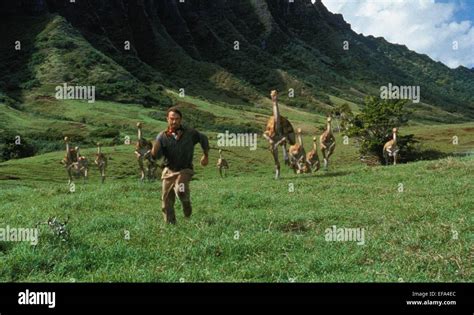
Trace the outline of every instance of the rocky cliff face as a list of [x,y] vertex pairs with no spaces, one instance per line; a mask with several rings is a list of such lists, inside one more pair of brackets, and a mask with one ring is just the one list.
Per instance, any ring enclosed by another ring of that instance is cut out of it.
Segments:
[[[425,101],[443,107],[450,111],[463,111],[474,117],[474,77],[471,72],[460,73],[406,49],[372,37],[364,37],[353,32],[342,16],[329,12],[319,0],[312,4],[310,0],[295,0],[294,4],[286,0],[186,0],[183,4],[176,0],[76,0],[74,4],[63,0],[19,0],[0,3],[0,14],[6,16],[61,15],[97,49],[117,62],[146,84],[149,77],[159,77],[162,83],[173,87],[182,86],[192,86],[196,94],[207,89],[233,97],[254,101],[275,87],[283,91],[293,87],[300,97],[299,101],[288,100],[290,105],[301,106],[308,102],[315,103],[321,111],[328,107],[330,94],[361,102],[361,94],[376,93],[379,87],[390,82],[394,84],[421,85]],[[128,52],[123,48],[126,41],[131,42],[131,48]],[[437,79],[442,79],[450,85],[435,84]],[[349,50],[343,50],[343,44],[346,40],[349,44]],[[410,59],[409,67],[404,64],[404,58]]]

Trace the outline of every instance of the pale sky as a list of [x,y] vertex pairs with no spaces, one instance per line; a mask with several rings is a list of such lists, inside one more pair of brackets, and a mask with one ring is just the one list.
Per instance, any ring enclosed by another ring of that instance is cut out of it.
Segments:
[[426,54],[436,61],[440,61],[452,68],[463,65],[469,68],[474,67],[474,0],[444,0],[440,1],[430,0],[321,0],[330,12],[342,14],[345,20],[350,23],[354,31],[366,35],[381,36],[391,43],[404,44],[410,49],[420,53]]

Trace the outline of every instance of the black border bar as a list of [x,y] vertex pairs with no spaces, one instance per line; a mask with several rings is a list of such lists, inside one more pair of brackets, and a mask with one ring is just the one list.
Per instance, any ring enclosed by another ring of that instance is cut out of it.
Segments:
[[[24,313],[64,313],[70,311],[104,309],[108,310],[173,305],[223,305],[227,304],[252,305],[298,305],[305,306],[312,305],[337,309],[389,310],[415,314],[426,313],[440,313],[459,314],[462,309],[468,314],[474,314],[473,283],[302,283],[276,283],[272,284],[242,283],[0,283],[0,315]],[[45,305],[18,305],[19,292],[25,292],[27,288],[31,292],[56,292],[56,307],[52,310]],[[456,305],[432,305],[408,306],[407,301],[418,300],[422,301],[427,300],[456,301]],[[424,299],[418,293],[428,293]]]

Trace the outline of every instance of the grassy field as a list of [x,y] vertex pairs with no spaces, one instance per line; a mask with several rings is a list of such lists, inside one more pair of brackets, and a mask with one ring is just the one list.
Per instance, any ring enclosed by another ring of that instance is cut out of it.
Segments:
[[[164,224],[161,213],[160,182],[139,183],[138,168],[133,154],[137,120],[145,123],[144,135],[149,139],[165,128],[165,121],[153,116],[160,109],[101,101],[93,103],[38,98],[32,93],[19,110],[1,104],[0,119],[2,128],[27,136],[50,128],[61,131],[56,142],[60,145],[63,134],[78,134],[84,137],[105,125],[120,130],[120,138],[130,137],[132,145],[105,146],[104,151],[110,157],[106,184],[100,184],[98,171],[92,166],[88,182],[76,181],[75,192],[70,192],[65,170],[59,163],[64,153],[60,151],[0,163],[0,227],[32,228],[51,217],[69,218],[70,239],[64,242],[58,239],[46,225],[40,225],[39,245],[33,246],[25,242],[0,242],[0,281],[186,281],[297,281],[389,281],[472,281],[472,211],[474,204],[472,175],[474,167],[473,151],[474,143],[474,123],[429,125],[417,122],[400,129],[401,134],[414,133],[424,149],[434,149],[453,156],[439,160],[418,162],[390,167],[368,167],[361,164],[354,140],[344,145],[340,134],[336,133],[337,145],[328,172],[321,171],[313,175],[296,176],[284,165],[281,180],[273,181],[273,162],[266,143],[259,135],[257,151],[244,147],[225,147],[224,154],[230,165],[229,176],[221,180],[215,167],[218,146],[215,132],[207,131],[211,143],[210,166],[206,168],[199,166],[200,148],[196,146],[195,161],[196,174],[191,184],[194,213],[190,221],[184,220],[181,205],[177,204],[178,223],[176,227]],[[221,103],[214,103],[188,96],[178,100],[196,107],[198,115],[215,115],[216,121],[238,126],[250,121],[263,128],[270,106],[268,101],[246,110]],[[305,146],[309,151],[312,136],[320,134],[325,117],[281,104],[282,111],[295,126],[303,129]],[[355,241],[326,242],[325,230],[332,227],[364,229],[365,245],[357,245]],[[83,143],[81,152],[92,160],[96,149],[91,144]],[[452,144],[454,135],[459,144]]]
[[[172,282],[217,281],[297,282],[316,281],[331,282],[350,281],[472,281],[472,210],[474,206],[473,182],[474,160],[472,156],[419,162],[391,167],[368,167],[358,163],[356,150],[353,145],[342,145],[338,136],[338,145],[330,171],[296,177],[286,166],[279,181],[273,180],[273,169],[270,155],[260,138],[257,151],[251,151],[247,148],[226,148],[225,155],[231,166],[228,178],[219,178],[215,166],[217,151],[211,149],[211,164],[206,169],[198,165],[200,148],[196,147],[195,161],[196,175],[191,184],[194,213],[190,221],[183,219],[181,205],[177,205],[178,224],[174,227],[165,225],[161,215],[160,182],[140,183],[132,146],[107,147],[105,151],[110,157],[109,177],[104,185],[100,185],[98,171],[93,168],[88,184],[77,180],[75,193],[69,191],[64,170],[59,163],[63,152],[53,152],[25,159],[8,161],[0,164],[0,227],[34,227],[36,223],[55,216],[62,220],[69,216],[70,239],[63,243],[45,226],[40,226],[40,238],[37,247],[24,242],[0,242],[0,281],[168,281]],[[441,125],[435,128],[412,126],[410,132],[417,131],[429,144],[447,152],[465,152],[473,138],[468,125]],[[334,225],[340,228],[359,228],[365,230],[365,245],[358,245],[354,241],[332,242],[325,241],[325,230]],[[448,136],[428,138],[430,134],[444,134],[451,129],[461,141],[454,151]],[[94,149],[90,148],[82,152],[91,158]],[[215,136],[211,134],[211,146],[216,147]],[[304,138],[308,148],[310,139],[308,133]]]
[[[172,34],[181,32],[179,27],[165,37],[167,25],[148,34],[146,24],[127,22],[123,29],[105,28],[103,36],[89,32],[57,13],[30,17],[5,17],[5,43],[21,42],[22,51],[12,50],[10,45],[0,46],[0,227],[32,228],[51,217],[68,218],[69,240],[60,241],[45,224],[40,226],[39,242],[35,247],[26,242],[0,242],[0,282],[181,281],[333,282],[472,281],[474,130],[470,77],[426,62],[425,57],[379,41],[341,32],[321,14],[316,24],[300,25],[280,21],[282,28],[292,32],[296,40],[282,40],[276,32],[266,44],[269,49],[260,50],[258,22],[250,6],[230,20],[198,18],[203,24],[195,28],[198,33],[210,33],[216,42],[196,38],[188,47],[202,53],[198,58],[174,46],[178,44]],[[297,128],[302,128],[306,151],[325,126],[326,115],[337,106],[347,103],[354,113],[361,113],[364,96],[379,94],[379,85],[396,81],[423,85],[423,103],[407,105],[413,112],[408,126],[400,126],[400,135],[415,134],[424,157],[440,158],[387,167],[362,165],[354,138],[344,145],[341,133],[335,133],[337,145],[328,171],[297,176],[283,164],[281,180],[274,180],[273,159],[261,135],[272,106],[269,96],[270,89],[280,89],[280,112]],[[177,204],[178,225],[166,226],[161,215],[161,181],[141,183],[134,153],[137,121],[144,122],[144,137],[151,140],[166,127],[164,112],[173,102],[183,110],[185,122],[208,134],[211,146],[209,168],[199,166],[200,148],[195,152],[195,176],[191,184],[194,213],[190,220],[184,220],[181,205]],[[92,164],[88,183],[77,180],[73,192],[68,185],[66,172],[60,162],[64,155],[63,137],[68,136]],[[257,151],[244,147],[224,147],[224,155],[230,164],[229,177],[220,179],[215,165],[218,157],[217,132],[259,132]],[[92,105],[82,100],[63,100],[54,98],[57,85],[95,86],[96,100]],[[364,230],[364,245],[351,241],[326,241],[326,229],[334,227]],[[98,140],[109,158],[106,184],[101,184],[98,171],[92,163]],[[28,158],[9,159],[17,153],[12,140],[18,137],[24,142]],[[132,44],[132,51],[120,52],[115,42],[139,33]],[[355,40],[351,55],[339,50],[341,40]],[[300,27],[316,34],[315,42],[306,40],[295,31]],[[102,12],[84,12],[84,21],[101,21]],[[237,38],[242,38],[242,51],[229,46]],[[163,18],[150,16],[153,25]],[[291,90],[296,93],[294,99],[285,94]],[[196,35],[185,33],[182,40]],[[185,98],[178,94],[185,87]]]

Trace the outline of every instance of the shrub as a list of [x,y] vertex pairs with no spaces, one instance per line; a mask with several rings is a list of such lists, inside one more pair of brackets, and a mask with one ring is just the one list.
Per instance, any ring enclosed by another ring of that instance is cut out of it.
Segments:
[[[383,162],[383,147],[386,142],[391,139],[392,129],[403,125],[407,123],[410,112],[405,108],[406,100],[382,100],[373,96],[366,98],[365,106],[360,114],[356,115],[349,124],[350,126],[346,133],[348,136],[356,138],[360,145],[359,151],[362,156],[371,155],[378,158],[380,162]],[[400,149],[400,156],[407,150],[413,150],[415,143],[413,135],[398,136],[398,145]]]
[[53,128],[49,128],[44,131],[45,132],[31,134],[29,137],[35,140],[42,141],[59,141],[63,139],[63,135],[62,132],[57,129]]
[[38,150],[35,146],[31,144],[28,140],[20,135],[16,135],[10,132],[4,132],[0,137],[0,160],[6,160],[22,158],[34,156]]
[[101,127],[91,132],[90,135],[91,137],[104,138],[113,138],[118,137],[120,136],[120,132],[119,130],[112,127]]
[[23,89],[29,90],[33,88],[41,86],[40,85],[40,83],[38,79],[35,78],[33,79],[19,85]]

